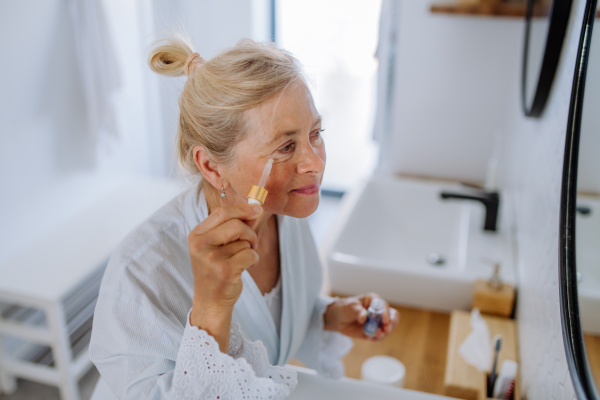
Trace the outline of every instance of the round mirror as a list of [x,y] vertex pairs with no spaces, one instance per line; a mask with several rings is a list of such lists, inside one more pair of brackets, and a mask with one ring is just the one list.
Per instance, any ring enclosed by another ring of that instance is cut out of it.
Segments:
[[587,0],[575,71],[566,139],[561,202],[560,291],[562,323],[566,355],[572,382],[578,399],[599,400],[598,389],[600,385],[600,156],[600,115],[597,111],[600,107],[600,31],[593,31],[597,5],[597,0]]
[[527,116],[539,117],[544,109],[554,78],[560,57],[563,41],[568,24],[572,0],[527,0],[526,15],[526,23],[523,62],[522,77],[522,104],[524,112]]

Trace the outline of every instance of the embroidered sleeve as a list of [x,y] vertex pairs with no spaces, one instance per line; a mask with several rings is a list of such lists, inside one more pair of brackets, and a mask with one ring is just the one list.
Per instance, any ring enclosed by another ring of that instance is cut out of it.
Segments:
[[220,351],[218,342],[206,331],[190,325],[188,315],[188,320],[177,358],[173,381],[173,387],[177,393],[177,399],[201,400],[208,399],[266,399],[275,400],[287,398],[297,385],[297,372],[291,369],[279,366],[273,366],[269,364],[266,348],[261,341],[252,342],[245,340],[238,323],[232,323],[229,350],[227,355]]

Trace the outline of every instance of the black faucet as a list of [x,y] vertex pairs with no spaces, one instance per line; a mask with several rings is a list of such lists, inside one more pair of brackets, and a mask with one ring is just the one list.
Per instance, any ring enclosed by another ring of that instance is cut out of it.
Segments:
[[483,203],[486,209],[486,214],[485,219],[484,230],[489,231],[497,231],[496,227],[497,219],[500,197],[498,192],[481,192],[476,195],[472,195],[459,193],[445,192],[441,192],[440,195],[442,199],[450,199],[448,198],[462,199],[479,201]]

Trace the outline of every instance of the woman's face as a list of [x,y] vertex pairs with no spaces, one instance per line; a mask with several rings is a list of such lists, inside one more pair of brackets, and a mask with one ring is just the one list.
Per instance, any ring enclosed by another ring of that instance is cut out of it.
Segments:
[[250,186],[258,184],[264,168],[270,158],[274,160],[273,166],[265,187],[268,195],[263,206],[266,212],[302,218],[309,216],[317,209],[319,202],[319,191],[323,176],[326,158],[324,143],[321,134],[321,117],[317,112],[310,92],[304,83],[298,83],[289,87],[281,94],[246,112],[249,130],[245,138],[235,147],[235,165],[226,169],[225,177],[232,186],[226,193],[235,192],[235,198],[229,201],[246,203]]

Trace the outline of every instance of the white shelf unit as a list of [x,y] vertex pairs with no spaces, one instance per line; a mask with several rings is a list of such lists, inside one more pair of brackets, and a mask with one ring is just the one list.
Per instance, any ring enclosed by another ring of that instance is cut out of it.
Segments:
[[103,274],[112,251],[127,234],[159,208],[174,197],[184,188],[181,183],[160,179],[137,178],[128,180],[88,209],[71,220],[51,235],[32,245],[31,250],[24,252],[0,266],[0,392],[11,393],[16,390],[16,378],[23,378],[59,387],[62,400],[80,400],[78,381],[92,366],[88,353],[94,311]]
[[[0,330],[4,343],[2,362],[2,386],[8,394],[16,389],[16,377],[19,377],[57,386],[62,386],[60,371],[56,368],[60,363],[55,357],[56,352],[62,352],[64,357],[70,360],[68,374],[76,383],[92,366],[87,352],[90,339],[94,309],[96,304],[101,279],[108,260],[105,261],[72,294],[67,295],[63,302],[55,309],[50,305],[32,301],[21,302],[11,296],[0,295]],[[60,341],[49,326],[60,324],[64,325],[67,341]],[[64,321],[59,319],[64,315]]]

